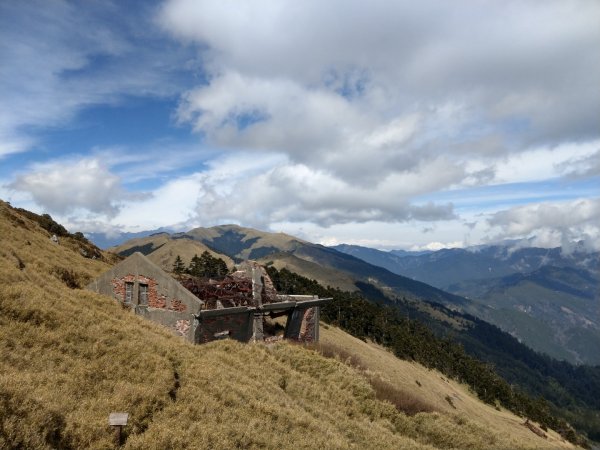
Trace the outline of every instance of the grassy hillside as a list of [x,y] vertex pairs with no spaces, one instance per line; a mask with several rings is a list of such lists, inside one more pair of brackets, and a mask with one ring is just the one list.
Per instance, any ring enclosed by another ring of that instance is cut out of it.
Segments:
[[[482,448],[570,448],[552,434],[544,440],[523,427],[515,417],[511,428],[490,416],[489,422],[470,417],[467,409],[449,410],[424,397],[439,411],[408,416],[384,399],[368,373],[377,371],[393,385],[402,377],[384,370],[382,366],[396,367],[392,363],[357,369],[334,359],[322,357],[315,351],[286,343],[275,345],[245,345],[227,340],[197,347],[171,335],[163,328],[133,315],[111,299],[77,288],[109,267],[107,262],[86,258],[72,248],[75,244],[67,238],[56,245],[39,225],[0,202],[0,448],[112,448],[112,433],[107,424],[108,413],[127,410],[131,417],[126,432],[125,448],[358,448],[389,449]],[[325,340],[367,358],[360,343],[335,330],[324,330]],[[424,391],[437,392],[434,372],[415,366]],[[467,389],[448,383],[460,396],[469,397]]]
[[290,253],[281,252],[269,255],[258,260],[259,263],[277,268],[279,270],[285,268],[293,272],[302,274],[308,278],[317,280],[322,286],[333,286],[348,291],[352,291],[357,290],[356,282],[352,277],[338,270],[322,266],[316,263],[298,257]]
[[184,234],[202,242],[214,250],[238,260],[251,259],[258,259],[275,252],[293,252],[297,247],[308,244],[308,243],[292,236],[282,233],[268,233],[253,229],[242,227],[235,225],[224,225],[208,228],[196,228]]
[[212,250],[200,242],[187,238],[173,239],[168,233],[159,233],[157,234],[131,240],[124,244],[110,249],[111,252],[117,253],[123,256],[128,256],[139,251],[164,270],[171,271],[174,263],[177,256],[180,256],[185,266],[189,266],[191,259],[196,255],[201,255],[204,251],[208,251],[213,257],[218,257],[224,260],[230,269],[234,264],[233,260],[227,256],[218,253]]
[[[320,347],[327,353],[332,353],[367,372],[371,379],[380,380],[384,383],[393,386],[400,401],[409,402],[415,397],[442,415],[449,415],[456,420],[468,418],[470,422],[489,430],[494,439],[505,439],[508,435],[507,448],[517,448],[520,442],[527,442],[531,440],[532,431],[523,425],[524,420],[503,408],[498,408],[480,401],[469,387],[445,376],[436,370],[428,369],[416,362],[398,359],[387,349],[371,341],[360,340],[335,327],[325,325],[322,329]],[[558,448],[567,445],[559,435],[549,429],[547,443]]]
[[[440,317],[421,308],[417,302],[401,302],[391,303],[381,294],[370,301],[359,294],[321,287],[314,281],[285,270],[269,269],[270,275],[278,289],[284,292],[311,293],[334,299],[322,309],[322,319],[340,326],[355,336],[376,341],[393,349],[397,356],[414,359],[428,367],[438,368],[449,376],[466,381],[482,399],[493,404],[497,400],[510,409],[562,429],[563,434],[575,438],[565,420],[596,440],[600,440],[600,367],[574,366],[536,353],[496,327],[474,317],[448,310],[440,305],[430,304],[430,310],[439,312]],[[529,400],[523,396],[523,391],[530,395]]]

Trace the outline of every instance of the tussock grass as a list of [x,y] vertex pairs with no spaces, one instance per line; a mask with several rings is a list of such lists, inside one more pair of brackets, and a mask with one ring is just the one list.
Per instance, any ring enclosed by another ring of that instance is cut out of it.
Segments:
[[[433,408],[434,412],[418,412],[407,421],[402,421],[403,432],[410,436],[417,436],[419,442],[432,445],[438,448],[486,448],[509,449],[534,448],[575,448],[572,444],[566,441],[554,431],[549,432],[546,439],[541,438],[522,426],[523,419],[502,408],[498,409],[482,402],[471,392],[467,386],[446,378],[437,371],[423,367],[417,363],[398,359],[388,350],[371,342],[366,342],[349,335],[336,327],[321,327],[321,341],[317,347],[324,349],[324,354],[332,356],[357,368],[361,374],[369,380],[382,380],[396,392],[406,393]],[[454,407],[450,406],[445,397],[451,397]]]
[[406,389],[401,389],[389,382],[385,380],[379,375],[368,370],[368,364],[355,354],[343,347],[337,346],[330,342],[326,342],[316,344],[312,347],[324,356],[338,359],[346,364],[359,370],[368,380],[375,392],[376,397],[380,400],[386,401],[395,406],[397,410],[408,415],[414,415],[420,412],[433,412],[437,409],[428,402],[424,401],[422,397]]
[[52,244],[46,231],[0,202],[0,448],[113,448],[113,437],[107,421],[110,412],[129,412],[124,449],[328,448],[335,449],[535,448],[534,444],[516,445],[475,423],[442,413],[417,413],[412,417],[400,412],[394,404],[381,400],[375,383],[365,375],[361,361],[354,368],[337,359],[326,358],[312,350],[284,342],[273,345],[247,345],[227,340],[196,347],[170,334],[166,329],[133,315],[109,298],[69,286],[56,269],[64,270],[80,283],[109,268],[105,262],[84,258],[69,241]]

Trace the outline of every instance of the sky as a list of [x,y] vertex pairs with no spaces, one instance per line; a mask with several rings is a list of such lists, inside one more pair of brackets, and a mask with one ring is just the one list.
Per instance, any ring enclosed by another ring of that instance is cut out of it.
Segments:
[[229,223],[290,234],[324,245],[347,243],[385,249],[434,249],[494,243],[506,239],[527,239],[531,245],[550,247],[584,241],[587,248],[600,250],[600,4],[597,0],[454,0],[387,1],[329,0],[216,0],[116,1],[3,0],[0,6],[0,198],[18,207],[49,214],[73,232],[102,233],[114,238],[121,233],[167,228],[178,231]]

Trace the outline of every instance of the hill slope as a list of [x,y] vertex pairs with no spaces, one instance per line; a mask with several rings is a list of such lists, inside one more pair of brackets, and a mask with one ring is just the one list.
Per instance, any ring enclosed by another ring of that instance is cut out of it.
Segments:
[[[492,429],[465,409],[462,415],[444,411],[407,416],[385,401],[378,400],[371,382],[361,371],[307,349],[285,343],[273,346],[241,344],[227,340],[202,346],[191,345],[169,334],[165,329],[131,314],[107,297],[71,287],[107,269],[107,262],[85,258],[67,243],[53,244],[44,230],[5,204],[0,202],[0,442],[1,448],[112,448],[112,433],[106,423],[109,412],[129,411],[125,448],[378,448],[434,449],[439,448],[571,448],[552,434],[545,440],[524,429],[515,416],[507,429],[507,424]],[[330,340],[344,340],[343,347],[358,348],[360,343],[333,329]],[[419,368],[424,384],[431,379]],[[489,415],[492,426],[497,420]]]
[[[600,389],[597,369],[585,366],[577,369],[534,352],[512,336],[487,322],[476,317],[484,314],[479,310],[485,306],[458,296],[450,294],[425,284],[396,275],[351,256],[319,245],[312,244],[281,234],[274,234],[233,226],[194,230],[178,236],[189,236],[204,239],[204,243],[216,251],[228,251],[236,259],[240,254],[267,253],[259,261],[280,269],[284,268],[306,275],[322,284],[349,290],[341,284],[350,280],[369,300],[390,305],[404,315],[427,325],[439,338],[448,339],[462,345],[468,354],[493,365],[496,371],[510,383],[516,384],[534,396],[543,396],[554,404],[557,410],[568,409],[568,413],[563,416],[581,430],[585,430],[596,439],[600,438],[600,419],[596,412],[600,406],[582,386],[588,385],[595,390]],[[274,252],[275,244],[286,251]]]
[[464,311],[497,325],[535,350],[572,363],[600,364],[600,318],[597,305],[600,300],[600,257],[598,253],[579,253],[563,254],[560,249],[523,248],[514,250],[504,246],[493,246],[470,249],[446,249],[421,255],[407,254],[399,255],[358,246],[341,245],[334,248],[386,268],[396,273],[406,275],[434,285],[471,300],[457,305]]
[[599,282],[587,271],[565,267],[545,266],[528,274],[515,274],[501,278],[482,281],[457,283],[453,288],[456,292],[467,295],[475,301],[469,311],[499,326],[536,350],[574,363],[600,365],[600,316],[597,311],[600,300]]
[[383,267],[394,273],[412,278],[446,290],[450,289],[453,284],[465,281],[478,281],[499,278],[519,273],[524,274],[533,272],[545,266],[583,270],[597,274],[600,270],[600,253],[590,253],[580,252],[564,253],[561,248],[548,249],[531,247],[523,248],[515,248],[505,245],[483,246],[464,249],[455,248],[423,253],[403,253],[389,252],[353,245],[339,245],[332,248],[344,253],[352,255],[370,263]]
[[[348,358],[360,367],[367,368],[371,377],[380,378],[391,385],[408,397],[417,393],[419,399],[431,405],[438,411],[448,414],[469,417],[473,422],[495,431],[506,432],[514,440],[511,446],[516,446],[519,441],[529,441],[531,431],[523,425],[523,420],[503,408],[497,408],[481,402],[468,387],[442,375],[436,370],[427,369],[416,362],[398,359],[387,349],[370,341],[360,340],[342,331],[338,328],[325,326],[322,331],[321,346],[333,353],[337,351],[344,357]],[[554,431],[549,431],[548,442],[558,447],[564,444],[561,438]]]
[[140,252],[145,255],[153,262],[166,271],[171,271],[174,263],[177,256],[180,256],[185,266],[189,266],[191,259],[196,255],[201,255],[204,251],[208,251],[213,257],[221,257],[230,269],[234,264],[233,260],[227,256],[216,252],[212,250],[202,243],[187,237],[182,237],[174,239],[167,233],[157,233],[152,235],[140,238],[130,240],[126,243],[116,247],[110,248],[110,251],[124,256],[128,256],[136,252]]
[[[499,400],[513,411],[527,411],[549,424],[555,424],[566,432],[569,427],[555,419],[559,416],[586,432],[591,439],[600,440],[600,367],[574,366],[536,353],[493,325],[471,316],[448,310],[440,305],[431,304],[428,311],[422,308],[422,302],[400,302],[384,304],[368,300],[356,293],[349,293],[320,286],[314,281],[288,271],[267,268],[277,288],[282,292],[315,293],[322,297],[333,297],[332,301],[323,307],[321,317],[328,322],[337,324],[357,337],[372,339],[393,349],[395,354],[404,358],[413,358],[429,367],[438,368],[448,375],[467,380],[479,397],[488,401]],[[518,393],[521,388],[533,397],[548,400],[548,404],[525,401],[529,406],[524,408],[524,402]],[[500,379],[490,371],[490,367],[505,380]],[[546,414],[552,410],[553,419]]]

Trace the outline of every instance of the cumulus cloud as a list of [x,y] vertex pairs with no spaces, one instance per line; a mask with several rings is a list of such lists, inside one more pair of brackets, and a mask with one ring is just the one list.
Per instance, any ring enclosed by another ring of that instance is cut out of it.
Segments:
[[573,243],[582,239],[589,248],[600,249],[599,241],[600,235],[600,198],[562,202],[533,204],[516,207],[494,213],[488,221],[489,225],[501,229],[496,239],[533,237],[532,244],[544,247],[553,247],[558,246],[571,247]]
[[486,182],[493,176],[493,161],[510,153],[526,151],[535,145],[549,145],[598,138],[597,118],[600,112],[600,89],[596,88],[595,75],[600,68],[600,31],[596,25],[600,15],[600,4],[586,0],[489,4],[460,1],[390,2],[331,1],[283,2],[266,0],[242,5],[231,1],[172,0],[166,3],[159,18],[163,26],[179,39],[200,44],[212,77],[208,83],[185,94],[179,113],[180,120],[190,122],[211,141],[228,148],[282,151],[294,162],[322,168],[348,180],[372,182],[375,176],[411,169],[446,151],[459,160],[479,158],[487,162],[472,178]]
[[46,210],[54,213],[65,214],[72,212],[79,208],[109,217],[115,216],[119,210],[118,205],[121,199],[127,198],[127,194],[122,190],[120,178],[113,174],[96,159],[82,159],[74,162],[57,162],[41,165],[32,171],[19,176],[8,186],[12,189],[29,193],[35,202]]
[[[97,150],[80,161],[46,164],[18,176],[11,185],[48,209],[68,214],[77,209],[112,217],[112,224],[159,226],[177,223],[212,225],[229,221],[262,227],[284,224],[316,230],[329,240],[333,229],[363,229],[364,239],[386,226],[386,247],[401,227],[406,236],[413,222],[448,221],[435,229],[435,241],[451,243],[476,221],[468,232],[481,233],[482,220],[464,215],[506,208],[490,219],[491,228],[503,235],[559,236],[595,232],[593,221],[574,223],[535,222],[535,215],[551,215],[548,204],[506,209],[516,201],[539,201],[552,195],[532,193],[529,183],[559,177],[593,177],[598,175],[600,95],[596,78],[600,68],[600,2],[589,0],[494,2],[425,0],[418,2],[373,0],[291,1],[167,0],[157,8],[145,4],[134,11],[118,2],[91,3],[84,8],[74,3],[33,1],[0,3],[1,56],[12,63],[0,66],[0,156],[32,148],[39,128],[64,125],[86,106],[119,102],[123,95],[179,97],[175,120],[198,133],[198,145],[164,146]],[[120,187],[126,172],[129,189],[142,180],[164,180],[151,197],[135,202]],[[522,183],[520,187],[484,191],[484,187]],[[419,239],[426,224],[417,224],[411,239]],[[453,234],[439,235],[453,224]],[[93,216],[85,223],[99,227]]]
[[[227,169],[235,158],[226,158],[220,161],[213,161],[211,169],[200,175],[199,199],[197,208],[199,220],[205,223],[224,222],[231,221],[265,228],[276,222],[311,222],[325,227],[336,224],[376,221],[396,222],[414,220],[433,221],[456,217],[451,203],[437,204],[432,202],[417,204],[411,201],[411,197],[448,183],[447,177],[460,177],[460,168],[451,168],[442,160],[435,162],[440,170],[439,178],[424,176],[432,168],[422,167],[414,173],[400,173],[391,175],[368,187],[347,182],[324,171],[315,170],[301,164],[294,164],[284,161],[272,166],[273,159],[267,157],[263,162],[262,170],[237,171],[238,179],[227,180]],[[254,159],[256,164],[258,157],[244,156],[241,161]]]

